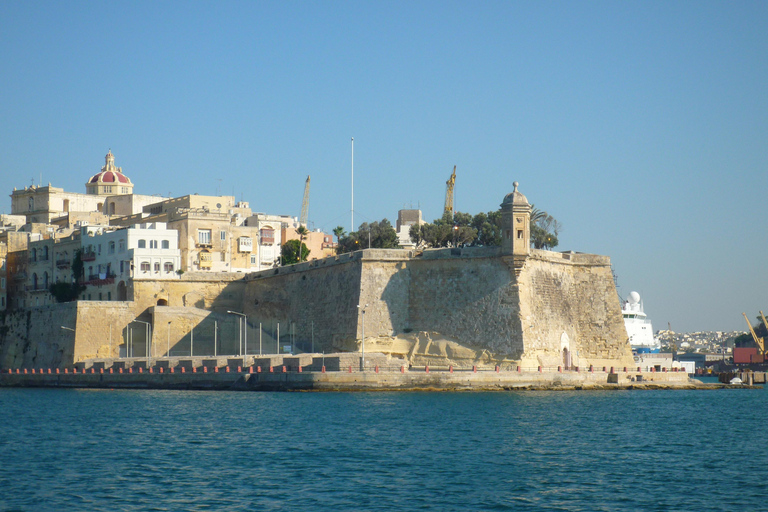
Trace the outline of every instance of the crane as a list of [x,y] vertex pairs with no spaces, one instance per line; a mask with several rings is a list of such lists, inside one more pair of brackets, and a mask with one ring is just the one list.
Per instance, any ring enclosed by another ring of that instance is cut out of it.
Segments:
[[454,209],[454,189],[456,177],[456,166],[454,166],[453,172],[446,184],[447,185],[446,192],[444,211],[444,215],[449,213],[453,219]]
[[307,226],[308,222],[309,199],[310,183],[310,177],[308,174],[305,184],[304,194],[302,204],[300,220],[300,225]]
[[[764,342],[763,338],[759,338],[756,334],[748,318],[745,313],[742,313],[749,327],[752,336],[757,346],[758,346],[759,354],[765,354]],[[762,311],[761,314],[762,317]],[[763,318],[764,320],[764,315]]]

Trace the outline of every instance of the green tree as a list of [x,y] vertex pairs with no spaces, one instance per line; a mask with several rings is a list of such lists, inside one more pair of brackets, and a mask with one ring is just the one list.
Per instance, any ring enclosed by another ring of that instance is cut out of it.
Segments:
[[290,265],[306,260],[310,252],[306,245],[300,242],[300,240],[294,239],[293,240],[289,240],[281,246],[281,257],[283,265]]
[[[309,233],[308,229],[303,225],[300,225],[296,230],[296,231],[299,236],[299,241],[302,247],[305,247],[303,242]],[[302,250],[301,261],[306,261],[306,256],[308,255],[309,251],[307,251],[307,255],[304,255]]]
[[81,251],[76,251],[72,267],[72,273],[71,282],[58,282],[53,284],[49,287],[49,291],[58,303],[76,301],[81,293],[87,288],[82,283],[84,267]]
[[338,226],[332,230],[337,239],[337,247],[340,242],[341,238],[345,236],[346,232],[342,226]]
[[561,224],[552,216],[545,212],[532,206],[531,219],[531,245],[537,249],[554,249],[559,243],[558,236],[559,232],[562,228]]
[[395,230],[386,218],[381,221],[375,221],[371,223],[364,223],[359,226],[358,230],[340,238],[337,249],[338,254],[350,252],[370,247],[373,248],[395,248],[399,247],[399,241]]
[[433,223],[426,223],[419,226],[415,225],[410,228],[409,233],[412,241],[418,245],[423,244],[433,248],[462,246],[472,244],[477,236],[477,230],[471,225],[473,217],[469,214],[458,212],[452,216],[450,212],[446,212],[440,219],[436,219]]

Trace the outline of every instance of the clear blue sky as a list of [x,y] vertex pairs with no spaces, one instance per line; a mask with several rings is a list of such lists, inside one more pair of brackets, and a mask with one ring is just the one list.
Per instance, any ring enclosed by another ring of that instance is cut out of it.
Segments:
[[675,331],[744,329],[742,311],[753,317],[768,306],[766,202],[768,189],[768,2],[449,2],[26,2],[0,1],[0,182],[0,212],[10,213],[10,191],[40,181],[83,193],[85,181],[99,170],[109,147],[140,194],[229,194],[249,202],[255,211],[299,216],[305,178],[311,174],[310,219],[316,228],[350,227],[350,138],[355,137],[355,224],[386,218],[393,222],[402,206],[420,207],[429,221],[440,216],[449,172],[457,165],[456,210],[472,213],[495,210],[515,180],[534,205],[554,215],[564,225],[558,249],[610,255],[622,296],[639,291],[656,330],[670,323]]

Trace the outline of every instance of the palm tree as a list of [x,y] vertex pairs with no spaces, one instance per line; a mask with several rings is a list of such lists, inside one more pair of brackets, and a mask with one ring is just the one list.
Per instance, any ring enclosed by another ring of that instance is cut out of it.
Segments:
[[346,234],[344,229],[342,226],[338,226],[332,230],[337,239],[337,247],[338,247],[340,243],[340,239]]
[[304,261],[305,258],[303,248],[303,240],[309,233],[308,229],[304,225],[300,225],[296,230],[296,231],[300,238],[299,239],[300,242],[299,247],[299,261]]

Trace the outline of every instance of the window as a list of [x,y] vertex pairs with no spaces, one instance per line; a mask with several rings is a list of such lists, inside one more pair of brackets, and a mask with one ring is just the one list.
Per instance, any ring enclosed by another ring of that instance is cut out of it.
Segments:
[[210,245],[211,243],[211,230],[209,229],[202,229],[198,230],[198,243],[202,245]]
[[517,238],[519,239],[523,239],[523,230],[518,230],[517,233]]
[[108,253],[110,254],[114,254],[115,252],[115,243],[114,241],[110,241],[108,247]]
[[173,272],[174,268],[172,267],[174,267],[173,263],[169,262],[165,262],[167,263],[164,263],[164,270],[166,273],[170,273]]
[[255,265],[257,263],[255,255],[251,255],[250,261],[251,263],[251,265]]
[[138,248],[146,248],[146,240],[140,239],[138,242]]
[[153,249],[157,249],[158,245],[157,240],[150,240],[150,248]]
[[170,248],[170,244],[168,240],[162,240],[162,249],[168,249]]
[[160,264],[161,263],[158,262],[154,263],[154,271],[155,273],[159,273],[160,271]]
[[110,300],[111,302],[111,292],[108,292],[107,295],[107,300]]
[[148,262],[141,262],[140,267],[141,271],[144,272],[149,272],[150,270],[150,263]]
[[4,277],[2,278],[0,278],[0,288],[6,288],[6,278]]
[[33,248],[31,252],[30,259],[30,261],[35,262],[37,257],[37,252],[35,248]]
[[48,246],[44,246],[42,260],[47,261],[48,259],[49,254],[49,250]]
[[47,272],[48,271],[44,272],[44,289],[47,289],[49,286],[49,276]]
[[123,240],[119,240],[118,251],[120,252],[124,252],[125,250],[125,241]]
[[101,254],[102,246],[101,244],[98,244],[98,247],[97,254],[101,255],[99,254]]
[[124,270],[124,261],[120,261],[120,273],[123,274]]
[[274,229],[269,228],[265,228],[260,230],[260,240],[262,244],[274,244]]
[[222,241],[226,241],[226,238],[227,232],[222,230],[221,232],[220,230],[220,240]]

